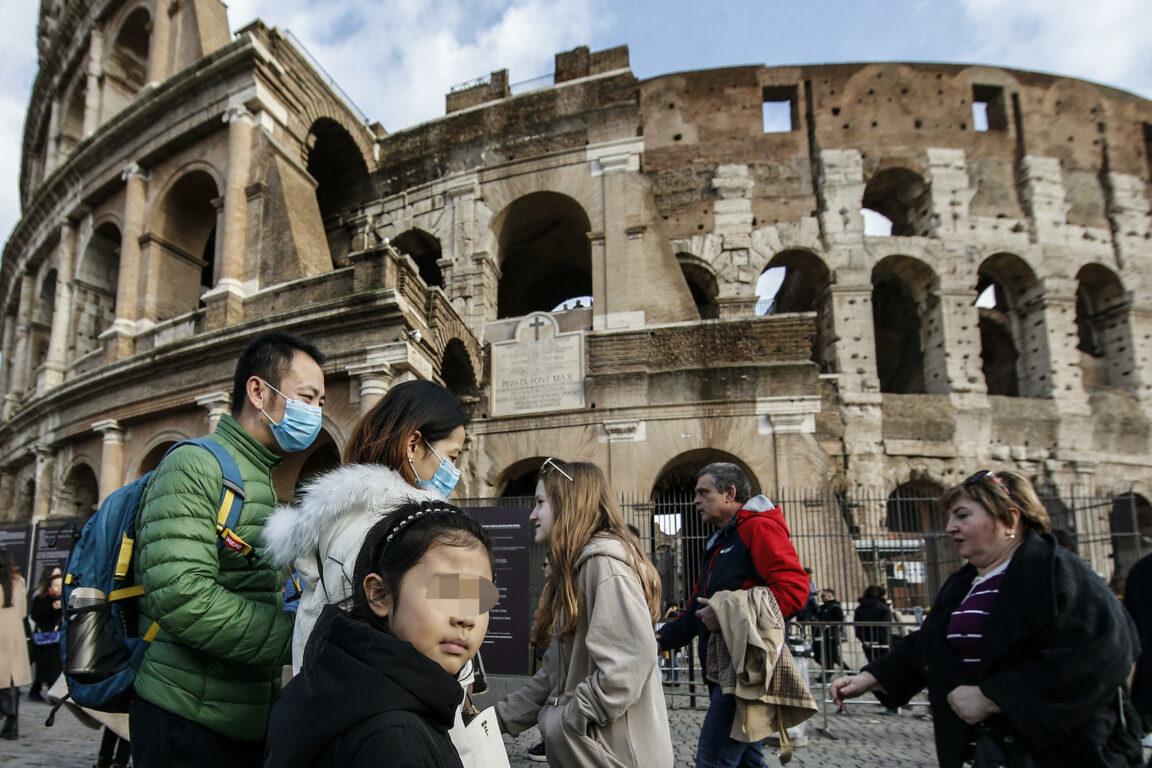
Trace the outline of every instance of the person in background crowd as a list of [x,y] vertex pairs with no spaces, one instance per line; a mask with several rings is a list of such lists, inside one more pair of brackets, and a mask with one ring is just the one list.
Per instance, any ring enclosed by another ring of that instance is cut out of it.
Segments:
[[626,526],[603,472],[593,463],[561,463],[548,458],[540,470],[531,520],[537,544],[550,545],[553,576],[546,583],[543,600],[550,608],[534,631],[537,645],[549,644],[543,666],[523,688],[507,696],[495,706],[502,730],[514,735],[538,723],[550,764],[572,768],[607,766],[638,768],[672,768],[673,753],[653,631],[660,604],[659,576]]
[[265,535],[267,555],[277,567],[294,567],[305,582],[298,605],[292,645],[292,671],[299,673],[309,635],[325,604],[345,602],[354,592],[352,568],[369,529],[399,506],[416,501],[445,500],[453,491],[461,473],[455,465],[465,445],[467,416],[454,397],[444,388],[430,381],[414,380],[394,386],[357,424],[345,450],[344,465],[309,481],[298,491],[296,503],[279,507],[271,517]]
[[455,678],[483,643],[494,598],[492,541],[480,525],[460,510],[442,501],[403,504],[369,528],[351,576],[356,588],[346,606],[326,605],[309,636],[302,671],[287,684],[271,714],[266,768],[316,767],[321,768],[461,768],[462,763],[449,733],[464,692]]
[[215,521],[222,479],[219,463],[202,446],[180,446],[165,457],[150,479],[137,520],[135,582],[142,587],[140,633],[145,634],[155,620],[160,630],[147,649],[134,682],[136,695],[130,706],[133,762],[142,768],[195,765],[223,768],[260,765],[267,720],[291,648],[292,618],[282,610],[282,572],[259,550],[265,524],[275,502],[271,473],[285,455],[309,449],[321,429],[325,398],[324,357],[313,345],[283,332],[256,336],[241,353],[234,375],[231,415],[222,416],[212,436],[236,461],[243,479],[245,497],[234,535],[255,549],[249,558],[228,546],[218,549]]
[[35,670],[34,678],[28,696],[30,700],[45,702],[42,691],[51,687],[61,672],[59,630],[62,614],[61,604],[62,580],[59,568],[46,568],[30,603],[29,614],[34,624],[32,653]]
[[798,621],[808,622],[817,620],[817,615],[819,606],[818,595],[813,576],[813,569],[805,566],[804,570],[808,579],[808,596],[803,609],[796,617]]
[[7,550],[0,546],[0,713],[3,717],[0,738],[14,740],[18,739],[18,717],[20,698],[20,687],[31,683],[32,677],[25,635],[26,601],[26,586],[23,578],[18,573]]
[[859,674],[834,680],[831,697],[838,704],[872,690],[886,707],[900,706],[927,686],[939,762],[941,768],[960,768],[965,764],[1054,768],[1115,768],[1142,764],[1138,716],[1128,699],[1126,682],[1139,650],[1135,627],[1121,605],[1091,568],[1048,535],[1050,521],[1029,480],[1020,472],[982,470],[944,492],[939,502],[948,515],[946,532],[967,564],[953,573],[941,588],[922,627],[903,638],[889,654],[875,659]]
[[[853,616],[853,622],[857,624],[872,622],[889,624],[893,623],[893,615],[884,587],[877,585],[868,585],[859,600]],[[889,626],[854,626],[854,633],[862,645],[865,657],[869,663],[890,651],[893,636]],[[899,707],[885,707],[883,715],[899,715]]]
[[845,614],[832,588],[825,588],[819,592],[820,603],[816,613],[816,622],[836,622],[837,626],[822,627],[818,626],[813,628],[813,653],[819,664],[826,670],[830,670],[841,664],[841,627],[837,625],[845,621]]
[[[1142,732],[1146,734],[1152,730],[1152,555],[1147,555],[1135,563],[1128,571],[1123,603],[1132,617],[1138,632],[1142,652],[1138,660],[1132,685],[1132,702],[1141,718]],[[1152,739],[1145,735],[1144,747],[1152,746]]]
[[[704,565],[690,603],[676,619],[663,626],[658,637],[660,649],[680,648],[698,637],[700,659],[706,659],[709,634],[719,630],[714,611],[708,606],[701,608],[697,598],[710,598],[716,592],[768,586],[786,620],[792,618],[803,608],[809,594],[810,580],[800,564],[782,511],[765,497],[751,495],[751,482],[742,469],[732,463],[712,463],[698,471],[695,489],[695,504],[702,521],[718,529],[708,541],[703,559]],[[696,757],[696,768],[760,768],[766,765],[762,755],[762,744],[737,741],[730,736],[736,711],[735,695],[723,693],[718,685],[709,682],[709,707],[700,733]]]

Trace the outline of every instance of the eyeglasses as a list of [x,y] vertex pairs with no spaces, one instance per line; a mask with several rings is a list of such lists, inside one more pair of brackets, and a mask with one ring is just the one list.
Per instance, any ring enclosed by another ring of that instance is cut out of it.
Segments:
[[552,458],[546,458],[539,471],[539,476],[543,477],[550,472],[554,470],[574,484],[574,478],[561,467],[557,461]]
[[965,479],[962,483],[962,487],[967,488],[978,484],[986,478],[1003,490],[1010,498],[1013,495],[1011,489],[1007,487],[1002,478],[993,471],[985,469],[977,472]]

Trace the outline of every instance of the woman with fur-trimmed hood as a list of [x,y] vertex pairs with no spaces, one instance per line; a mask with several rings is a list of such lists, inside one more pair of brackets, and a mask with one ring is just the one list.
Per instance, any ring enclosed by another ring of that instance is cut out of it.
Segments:
[[440,385],[425,381],[410,381],[395,386],[358,423],[345,451],[344,466],[317,477],[299,491],[295,505],[280,506],[269,519],[265,533],[265,551],[280,566],[293,565],[306,582],[299,603],[293,637],[293,673],[299,672],[307,641],[325,604],[345,602],[352,594],[352,577],[356,558],[371,527],[391,511],[405,503],[448,498],[461,474],[454,464],[463,450],[467,417],[455,398]]

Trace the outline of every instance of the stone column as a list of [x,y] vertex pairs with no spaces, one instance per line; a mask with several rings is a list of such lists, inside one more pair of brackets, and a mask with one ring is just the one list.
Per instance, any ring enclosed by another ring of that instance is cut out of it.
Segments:
[[103,501],[109,494],[123,484],[123,453],[124,431],[116,420],[108,419],[91,424],[92,429],[103,436],[99,482],[99,501]]
[[46,179],[58,165],[59,155],[58,139],[60,106],[59,99],[52,101],[50,112],[45,153],[44,173],[42,178]]
[[35,448],[36,459],[35,478],[35,493],[33,505],[33,521],[43,520],[51,516],[54,487],[54,478],[56,459],[55,453],[49,445],[39,444]]
[[103,76],[103,69],[102,65],[103,57],[104,37],[102,32],[98,29],[93,29],[90,34],[88,59],[86,71],[87,76],[83,128],[83,137],[90,136],[98,129],[101,121],[102,101],[101,85]]
[[35,283],[33,275],[26,273],[21,276],[19,307],[17,312],[13,359],[11,365],[10,387],[5,400],[5,419],[10,415],[27,387],[29,368],[31,321],[33,298]]
[[627,244],[628,213],[626,175],[634,166],[633,154],[629,152],[597,157],[591,164],[591,174],[600,177],[603,217],[599,233],[588,235],[591,241],[593,301],[593,329],[603,330],[624,325],[616,319],[628,306],[627,294],[628,278]]
[[350,394],[358,395],[358,412],[361,417],[368,413],[382,398],[388,391],[392,383],[392,371],[389,363],[373,362],[363,364],[351,365],[346,367],[355,388],[350,390]]
[[239,321],[243,313],[243,291],[245,254],[246,250],[247,198],[246,190],[250,173],[251,159],[252,130],[255,122],[253,115],[240,104],[228,109],[222,120],[229,126],[227,175],[224,186],[222,219],[223,226],[216,284],[204,297],[208,306],[208,327],[219,327]]
[[66,219],[62,224],[57,253],[57,278],[54,311],[51,321],[49,348],[42,383],[44,389],[49,389],[63,384],[66,361],[68,335],[71,324],[73,283],[76,245],[76,224]]
[[0,393],[9,393],[13,366],[13,361],[17,320],[17,315],[11,315],[4,318],[3,335],[0,344]]
[[207,410],[207,415],[209,426],[209,432],[214,431],[221,417],[231,412],[231,395],[224,391],[214,391],[196,398],[196,404]]
[[152,21],[152,29],[148,55],[146,82],[150,85],[161,83],[167,77],[168,62],[171,39],[171,22],[169,10],[170,4],[167,0],[156,0]]
[[106,347],[110,361],[132,356],[138,317],[141,256],[140,238],[143,233],[146,201],[146,173],[134,162],[125,168],[121,175],[126,185],[115,316],[112,326],[102,337],[111,337],[112,344]]

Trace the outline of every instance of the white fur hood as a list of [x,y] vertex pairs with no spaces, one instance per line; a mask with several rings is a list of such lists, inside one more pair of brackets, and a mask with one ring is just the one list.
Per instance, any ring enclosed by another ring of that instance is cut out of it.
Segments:
[[295,505],[279,505],[269,518],[264,533],[264,551],[278,567],[283,567],[315,552],[324,533],[330,532],[346,515],[385,514],[401,504],[411,501],[439,500],[439,494],[418,489],[408,484],[398,472],[379,464],[355,464],[340,467],[315,478],[299,491]]

